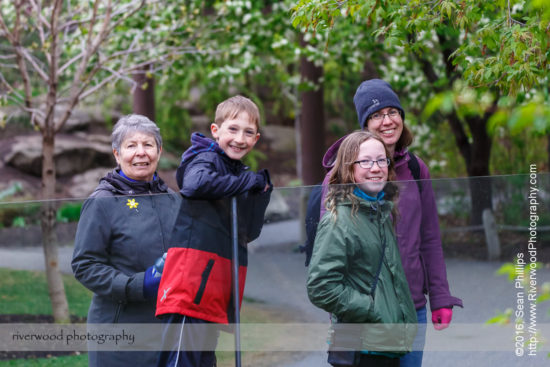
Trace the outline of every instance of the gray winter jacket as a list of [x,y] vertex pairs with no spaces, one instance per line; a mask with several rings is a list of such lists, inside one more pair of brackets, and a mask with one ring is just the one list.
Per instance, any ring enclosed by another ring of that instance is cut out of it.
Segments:
[[[75,278],[94,293],[88,315],[88,324],[109,323],[153,323],[160,322],[155,316],[156,299],[145,299],[143,292],[144,271],[153,264],[167,250],[169,238],[181,199],[179,194],[171,192],[159,177],[150,182],[131,182],[123,177],[115,170],[103,178],[94,192],[84,203],[76,235],[72,266]],[[89,354],[89,366],[120,366],[155,365],[158,352],[91,352]]]

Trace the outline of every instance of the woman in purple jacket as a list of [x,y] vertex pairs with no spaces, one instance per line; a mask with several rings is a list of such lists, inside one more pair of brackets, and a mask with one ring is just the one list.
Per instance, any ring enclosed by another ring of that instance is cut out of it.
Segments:
[[[428,168],[422,160],[408,152],[407,147],[412,143],[413,135],[404,123],[405,114],[402,108],[398,97],[387,82],[379,79],[373,79],[362,82],[355,93],[354,100],[359,122],[361,128],[377,134],[381,137],[394,158],[397,181],[401,181],[398,206],[400,215],[397,224],[397,239],[403,266],[417,312],[419,326],[412,352],[401,359],[401,367],[421,366],[426,332],[426,293],[429,297],[433,325],[436,330],[441,330],[447,327],[451,321],[453,305],[462,307],[462,301],[450,294],[443,255],[434,193],[431,186]],[[339,147],[345,136],[331,146],[323,158],[323,165],[329,171],[334,164]],[[410,168],[411,156],[416,162],[420,180],[416,181]],[[321,217],[326,209],[321,204]]]

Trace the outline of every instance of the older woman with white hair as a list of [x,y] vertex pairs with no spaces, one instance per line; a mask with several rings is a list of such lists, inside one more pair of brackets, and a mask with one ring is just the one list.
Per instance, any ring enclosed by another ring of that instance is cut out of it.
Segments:
[[[162,140],[158,126],[146,117],[139,115],[130,115],[120,118],[112,130],[112,147],[118,166],[99,181],[99,185],[83,205],[76,235],[72,266],[75,278],[94,293],[87,319],[88,324],[133,323],[156,323],[155,312],[156,297],[160,280],[159,267],[154,266],[167,250],[169,238],[180,202],[179,196],[170,190],[156,172],[162,149]],[[159,353],[152,351],[129,352],[115,351],[97,351],[89,350],[89,366],[149,366],[155,364]]]

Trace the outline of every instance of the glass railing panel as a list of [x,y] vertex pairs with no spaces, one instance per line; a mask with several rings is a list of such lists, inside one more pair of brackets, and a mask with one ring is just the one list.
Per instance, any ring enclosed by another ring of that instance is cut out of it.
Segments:
[[[472,365],[546,365],[550,348],[549,324],[550,260],[550,174],[517,175],[476,178],[438,179],[422,182],[422,193],[433,190],[449,292],[463,301],[464,308],[454,307],[452,322],[446,330],[436,331],[431,322],[430,301],[427,297],[427,323],[424,349],[424,365],[454,365],[449,360]],[[247,216],[247,206],[237,205],[239,234],[237,242],[242,264],[247,262],[246,283],[240,316],[240,341],[243,365],[288,366],[325,365],[330,315],[310,302],[306,286],[309,268],[305,266],[306,256],[300,249],[306,242],[306,217],[309,197],[315,187],[274,188],[260,231],[250,235],[241,233],[245,227],[261,225],[261,217]],[[58,266],[62,272],[73,324],[54,325],[46,278],[40,219],[41,202],[0,202],[0,249],[2,340],[7,347],[2,358],[8,359],[59,353],[86,352],[92,342],[94,348],[108,350],[162,350],[163,324],[147,325],[142,324],[106,325],[127,337],[134,335],[133,347],[128,340],[107,340],[100,344],[98,339],[67,340],[68,335],[85,335],[91,329],[86,320],[92,292],[75,280],[71,264],[80,212],[84,200],[60,200],[55,202],[57,212],[55,236],[58,252]],[[230,199],[213,202],[192,201],[171,206],[166,204],[180,199],[178,195],[92,199],[104,201],[104,221],[135,226],[136,233],[147,227],[146,221],[155,221],[153,228],[172,233],[162,244],[167,248],[184,246],[195,237],[185,238],[185,232],[178,234],[181,241],[172,239],[174,228],[185,223],[180,217],[191,218],[193,230],[199,231],[206,243],[195,246],[224,247],[221,257],[229,261],[233,244],[231,232],[232,211]],[[221,331],[217,348],[220,365],[234,365],[234,333]],[[413,195],[421,189],[416,181],[398,183],[400,207],[415,206]],[[55,344],[55,340],[37,342],[26,335],[37,334],[37,324],[41,324],[45,333],[59,335],[63,329],[63,346]],[[148,259],[138,265],[142,268],[152,265],[155,259]],[[147,203],[160,200],[164,204],[151,209]],[[231,287],[231,277],[218,280]],[[409,214],[397,214],[397,221]],[[262,202],[253,200],[252,204],[261,206]],[[90,223],[101,220],[93,217]]]

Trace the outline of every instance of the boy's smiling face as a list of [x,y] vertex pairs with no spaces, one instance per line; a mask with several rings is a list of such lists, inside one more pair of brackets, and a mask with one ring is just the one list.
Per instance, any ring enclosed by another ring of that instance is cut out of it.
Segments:
[[231,159],[240,160],[249,152],[250,152],[260,137],[255,123],[251,121],[247,113],[243,112],[233,119],[229,120],[225,120],[219,127],[216,123],[211,124],[211,131],[212,135],[220,147]]

